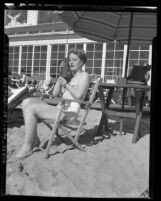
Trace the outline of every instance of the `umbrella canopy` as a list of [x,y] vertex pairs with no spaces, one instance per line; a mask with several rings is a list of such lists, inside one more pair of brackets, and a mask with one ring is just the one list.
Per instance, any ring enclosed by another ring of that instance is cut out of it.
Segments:
[[[69,25],[74,32],[78,33],[84,37],[95,41],[106,42],[116,40],[121,43],[128,44],[129,33],[129,29],[132,30],[130,39],[131,43],[135,42],[140,44],[144,43],[147,44],[151,44],[153,39],[156,35],[157,21],[157,17],[156,13],[125,12],[106,12],[74,11],[65,11],[59,14],[59,15],[62,20]],[[133,14],[133,19],[130,26],[130,21]]]
[[127,78],[128,60],[130,47],[131,43],[140,44],[138,45],[147,44],[152,44],[152,39],[156,36],[157,30],[157,13],[148,12],[144,13],[138,12],[104,12],[82,11],[65,11],[58,14],[62,20],[70,26],[73,31],[88,39],[100,42],[107,42],[116,40],[118,42],[123,43],[128,45],[126,60],[125,69],[125,73],[124,77]]

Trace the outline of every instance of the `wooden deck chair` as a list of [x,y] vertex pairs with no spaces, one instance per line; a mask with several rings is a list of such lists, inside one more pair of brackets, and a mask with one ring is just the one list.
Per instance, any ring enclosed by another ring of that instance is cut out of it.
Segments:
[[[52,130],[51,132],[51,136],[48,142],[47,147],[45,151],[45,158],[48,158],[50,149],[52,144],[52,142],[56,136],[60,138],[62,140],[61,134],[60,136],[59,134],[59,129],[62,129],[63,132],[63,127],[73,128],[72,126],[73,124],[75,128],[73,129],[76,129],[76,133],[75,137],[72,136],[67,132],[62,133],[79,149],[79,150],[84,151],[84,149],[78,142],[79,137],[83,129],[83,126],[87,117],[87,116],[92,104],[93,104],[96,93],[98,89],[98,87],[102,79],[96,78],[95,83],[90,83],[94,86],[91,89],[89,86],[90,93],[92,90],[92,92],[88,101],[78,100],[64,99],[60,98],[61,104],[61,106],[57,117],[53,126],[53,128],[50,123],[49,124],[47,120],[42,121]],[[84,116],[83,116],[81,121],[79,123],[78,121],[74,123],[69,121],[68,120],[65,124],[61,123],[61,118],[65,104],[66,101],[71,102],[76,102],[81,104],[85,106],[83,107],[85,111]]]

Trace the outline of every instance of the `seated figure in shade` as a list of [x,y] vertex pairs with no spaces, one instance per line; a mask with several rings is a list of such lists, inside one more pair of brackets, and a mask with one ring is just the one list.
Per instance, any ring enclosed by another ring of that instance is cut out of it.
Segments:
[[[149,76],[148,76],[151,69],[151,65],[147,64],[148,65],[142,66],[134,65],[130,73],[127,78],[127,83],[132,84],[141,84],[148,85]],[[132,97],[134,97],[134,89],[128,89],[127,92],[128,101],[128,105],[132,105]]]
[[[23,158],[28,156],[33,153],[33,148],[39,146],[40,142],[40,141],[37,134],[37,121],[47,119],[51,120],[55,119],[57,117],[59,110],[59,106],[60,105],[56,106],[49,105],[40,100],[38,100],[32,97],[29,98],[25,99],[22,104],[23,113],[24,117],[25,125],[25,138],[24,143],[21,149],[18,154],[17,153],[15,157],[19,158]],[[60,76],[53,90],[53,95],[56,96],[60,93],[61,88],[63,85],[64,91],[62,97],[68,99],[72,99],[83,100],[88,90],[89,86],[89,75],[88,73],[83,71],[82,67],[85,63],[87,59],[85,52],[83,50],[77,49],[74,48],[69,51],[68,56],[70,68],[73,74],[73,76],[69,83],[67,83],[67,80]],[[75,118],[77,118],[77,115],[80,109],[80,104],[75,102],[69,103],[71,102],[66,102],[65,107],[63,112],[64,116],[70,116],[75,114]]]

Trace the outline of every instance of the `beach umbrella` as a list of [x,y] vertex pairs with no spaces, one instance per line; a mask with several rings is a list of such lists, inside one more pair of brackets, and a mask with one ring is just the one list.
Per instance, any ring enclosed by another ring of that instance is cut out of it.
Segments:
[[156,12],[109,12],[77,11],[64,11],[58,13],[58,14],[62,21],[69,25],[71,29],[75,32],[88,39],[100,42],[110,42],[115,40],[118,42],[128,45],[127,52],[125,69],[125,73],[124,77],[127,77],[128,59],[129,55],[130,45],[133,43],[141,45],[144,44],[152,44],[152,39],[156,36],[157,30],[157,16]]

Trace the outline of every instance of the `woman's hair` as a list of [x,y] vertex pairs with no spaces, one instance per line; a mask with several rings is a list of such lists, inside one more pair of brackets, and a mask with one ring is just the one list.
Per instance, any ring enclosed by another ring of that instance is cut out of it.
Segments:
[[68,53],[68,59],[71,53],[72,53],[78,56],[84,65],[86,63],[87,59],[87,57],[84,51],[85,50],[75,48],[71,48]]
[[61,61],[59,66],[64,67],[68,67],[69,65],[69,61],[68,57],[66,57]]

